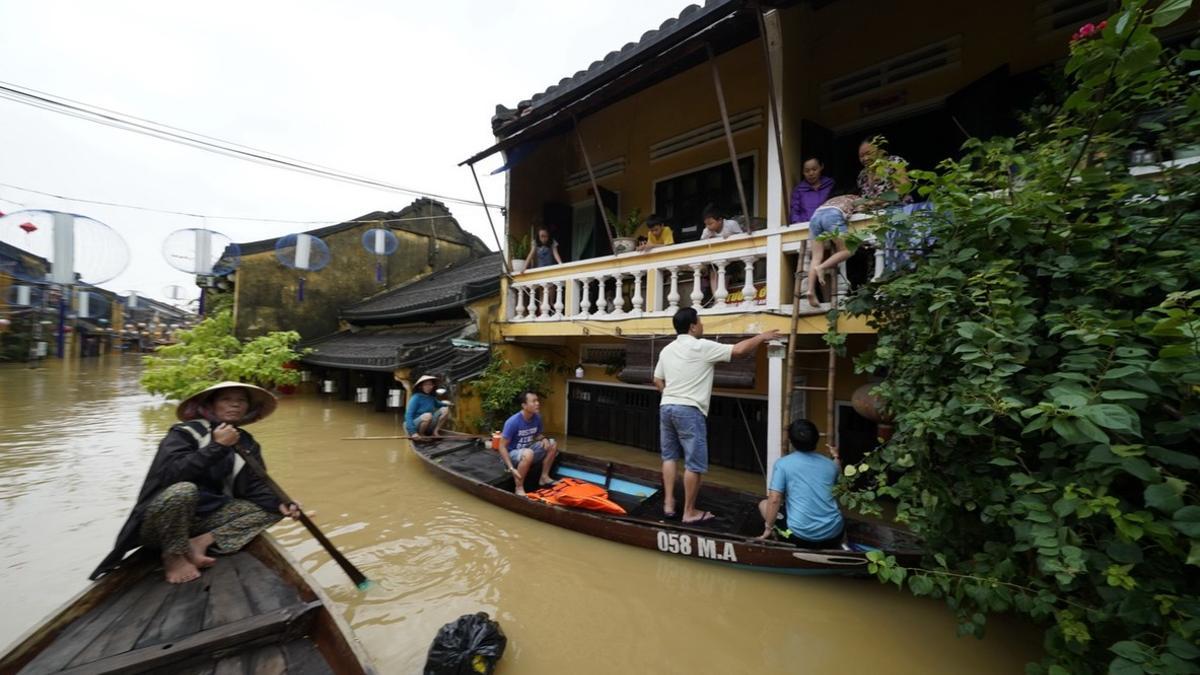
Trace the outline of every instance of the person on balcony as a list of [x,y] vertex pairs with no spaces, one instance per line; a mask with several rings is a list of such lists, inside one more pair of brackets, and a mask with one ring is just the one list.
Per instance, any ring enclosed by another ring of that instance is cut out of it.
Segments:
[[[818,284],[822,289],[822,294],[828,298],[829,272],[852,255],[841,235],[847,232],[850,218],[862,201],[859,195],[850,194],[833,197],[816,209],[809,223],[809,236],[812,258],[808,276],[808,299],[811,306],[817,306],[819,302],[816,292]],[[820,238],[829,233],[837,235],[831,238],[836,251],[826,258],[826,239]]]
[[685,462],[682,522],[686,524],[704,523],[715,519],[715,514],[695,508],[703,477],[708,467],[707,432],[707,416],[712,390],[715,364],[754,353],[763,342],[778,337],[778,330],[773,329],[731,345],[703,339],[703,325],[695,308],[687,307],[677,311],[672,319],[677,338],[662,350],[654,371],[654,384],[661,393],[659,417],[664,494],[663,515],[669,519],[676,517],[675,484],[680,458]]
[[823,175],[824,165],[817,157],[810,157],[803,163],[803,180],[794,188],[791,199],[789,223],[802,223],[810,221],[815,210],[832,196],[835,184],[833,179]]
[[405,428],[409,435],[415,439],[426,437],[439,437],[443,426],[449,417],[449,403],[437,399],[434,394],[438,379],[430,375],[422,375],[414,385],[414,391],[407,404],[405,416]]
[[544,428],[539,414],[540,406],[540,398],[536,392],[524,391],[517,398],[521,409],[509,418],[504,424],[500,439],[500,457],[515,480],[515,493],[520,496],[525,496],[524,483],[525,477],[535,462],[542,462],[539,486],[548,486],[557,482],[549,475],[557,454],[557,448],[555,440],[544,435]]
[[711,203],[703,208],[702,217],[704,228],[699,239],[709,239],[715,237],[725,238],[732,235],[744,233],[742,227],[734,220],[725,218],[723,213]]
[[794,451],[776,461],[771,476],[767,498],[758,503],[765,527],[760,539],[774,538],[803,548],[824,549],[840,548],[844,535],[844,519],[833,496],[833,488],[841,471],[840,459],[836,448],[829,446],[831,456],[827,457],[815,451],[819,436],[816,426],[808,419],[796,419],[789,426],[787,435]]
[[551,266],[555,264],[561,264],[562,260],[559,253],[557,241],[552,238],[549,229],[540,226],[537,230],[537,238],[526,259],[526,267],[531,269]]
[[[863,139],[858,150],[859,160],[863,167],[857,178],[858,191],[862,198],[868,201],[868,205],[874,209],[886,205],[882,196],[890,191],[899,194],[900,188],[909,184],[906,171],[907,161],[896,155],[885,155],[875,139]],[[905,194],[900,199],[901,203],[909,204],[912,200],[910,195]]]
[[647,252],[657,247],[674,244],[673,229],[665,223],[665,219],[655,214],[651,214],[642,228],[638,232],[638,251]]

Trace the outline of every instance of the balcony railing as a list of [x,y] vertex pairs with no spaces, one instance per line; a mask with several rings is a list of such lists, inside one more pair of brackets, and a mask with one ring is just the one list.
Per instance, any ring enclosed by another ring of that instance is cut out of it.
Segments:
[[[503,316],[510,322],[612,320],[672,316],[680,307],[695,306],[701,315],[755,312],[791,313],[792,278],[801,244],[809,235],[807,222],[794,225],[713,239],[659,247],[647,252],[631,252],[534,269],[515,275],[508,285]],[[800,312],[804,315],[828,311],[829,303],[813,305],[807,301],[807,273],[812,259],[805,255]],[[873,278],[883,272],[884,253],[881,247],[875,251]],[[850,228],[860,229],[874,218],[856,215]],[[843,298],[846,283],[834,285],[834,303]],[[844,265],[838,277],[845,280]]]

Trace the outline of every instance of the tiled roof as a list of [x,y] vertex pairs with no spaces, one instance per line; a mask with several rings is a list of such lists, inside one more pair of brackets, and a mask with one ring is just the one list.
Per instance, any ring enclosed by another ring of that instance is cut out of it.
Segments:
[[739,9],[744,3],[740,0],[705,0],[703,7],[693,4],[684,8],[677,17],[665,20],[658,28],[644,33],[638,41],[628,43],[618,50],[614,50],[601,59],[593,62],[587,69],[581,70],[521,102],[513,109],[498,104],[492,120],[493,130],[500,136],[506,136],[511,129],[505,127],[519,127],[521,119],[539,110],[583,95],[607,76],[620,71],[636,58],[663,46],[675,39],[685,37],[711,24],[716,18]]
[[[319,238],[376,221],[383,221],[388,228],[432,236],[436,227],[436,233],[439,238],[468,246],[478,253],[483,254],[489,251],[486,245],[476,236],[464,230],[442,202],[422,196],[397,212],[376,211],[358,217],[346,222],[306,231],[306,233]],[[279,237],[238,244],[241,256],[273,250],[278,238]],[[419,217],[422,210],[428,210],[445,217],[436,219],[404,220],[415,216]]]
[[501,253],[492,254],[458,263],[423,278],[382,293],[374,297],[343,309],[340,316],[350,321],[363,320],[398,319],[435,311],[460,307],[472,301],[498,293],[502,271]]
[[460,323],[420,324],[381,328],[367,328],[356,331],[343,331],[299,345],[314,350],[300,359],[305,363],[350,369],[387,371],[417,363],[451,346],[450,340],[474,324],[468,320]]

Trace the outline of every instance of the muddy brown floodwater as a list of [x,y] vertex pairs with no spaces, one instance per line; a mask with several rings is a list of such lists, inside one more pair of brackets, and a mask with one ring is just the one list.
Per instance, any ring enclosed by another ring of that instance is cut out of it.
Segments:
[[[333,540],[376,583],[366,592],[357,591],[302,528],[289,522],[275,526],[273,533],[329,591],[382,673],[418,673],[437,628],[462,614],[483,610],[499,619],[510,640],[500,673],[559,673],[1019,673],[1024,662],[1037,656],[1037,634],[1015,621],[994,621],[987,639],[956,638],[953,619],[941,603],[916,599],[867,579],[790,576],[728,568],[608,542],[529,520],[482,502],[434,478],[411,453],[406,441],[340,441],[342,437],[399,433],[401,418],[352,403],[305,396],[285,398],[274,417],[252,427],[275,479],[306,506]],[[65,364],[50,360],[44,369],[0,367],[0,643],[5,646],[86,585],[86,575],[107,551],[135,496],[157,443],[173,421],[173,406],[139,389],[137,358],[113,356]],[[565,445],[654,466],[653,454],[568,438]],[[758,478],[717,474],[718,478],[757,486]]]

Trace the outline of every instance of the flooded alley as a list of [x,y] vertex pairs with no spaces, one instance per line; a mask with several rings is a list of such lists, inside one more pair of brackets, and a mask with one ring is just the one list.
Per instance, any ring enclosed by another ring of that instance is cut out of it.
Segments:
[[[328,590],[382,673],[418,673],[437,628],[462,614],[483,610],[498,618],[511,641],[499,669],[505,673],[693,672],[816,673],[871,671],[881,673],[1015,673],[1037,653],[1035,633],[1014,622],[994,621],[987,640],[956,639],[952,616],[941,603],[919,600],[872,580],[789,576],[728,568],[611,543],[527,519],[488,504],[435,479],[412,454],[406,441],[342,441],[346,436],[401,434],[401,418],[360,405],[311,396],[285,397],[275,415],[253,428],[274,477],[305,506],[338,546],[376,583],[359,593],[301,526],[288,522],[271,531]],[[7,610],[0,614],[0,641],[7,645],[82,588],[90,571],[107,551],[132,502],[157,443],[173,421],[173,405],[145,393],[136,382],[140,369],[135,358],[111,356],[79,361],[53,361],[36,370],[10,366],[0,370],[0,592]],[[619,456],[652,467],[654,454],[568,438],[565,447]],[[738,474],[743,486],[758,486],[757,477]],[[718,482],[733,473],[713,473]]]

